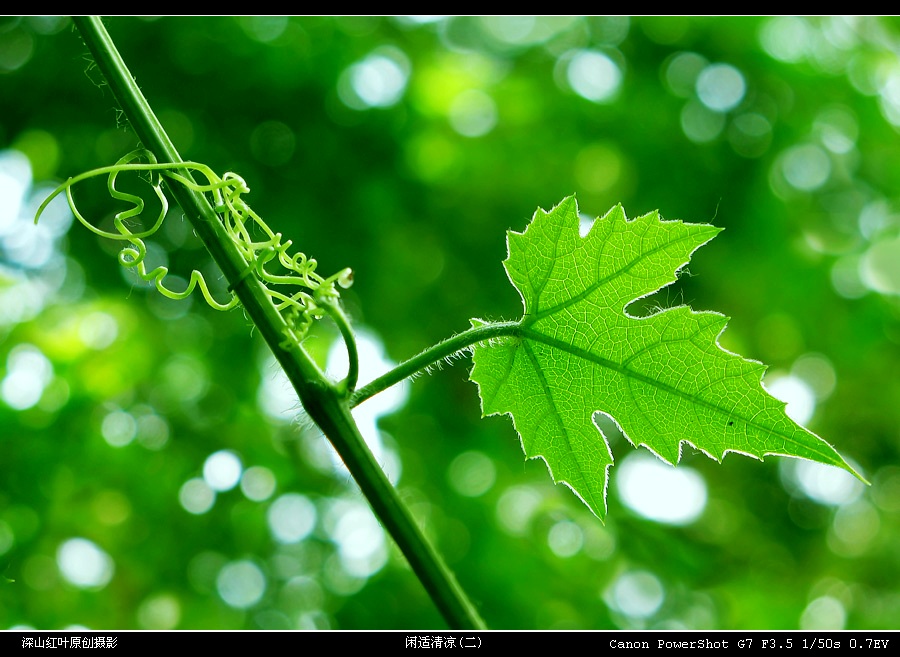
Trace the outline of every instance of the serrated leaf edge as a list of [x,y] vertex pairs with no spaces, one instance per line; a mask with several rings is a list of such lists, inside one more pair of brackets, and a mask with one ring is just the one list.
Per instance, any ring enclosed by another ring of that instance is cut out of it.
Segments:
[[[692,316],[710,315],[725,319],[714,339],[714,347],[725,354],[757,367],[759,374],[758,384],[765,394],[779,403],[782,411],[789,420],[833,451],[844,465],[845,469],[864,483],[870,483],[847,462],[833,446],[818,435],[795,421],[786,414],[787,404],[772,395],[763,384],[764,375],[769,368],[766,364],[730,351],[721,345],[720,340],[731,318],[715,311],[697,311],[686,304],[665,308],[646,316],[636,316],[628,312],[628,308],[643,299],[658,293],[679,280],[679,274],[691,261],[695,252],[718,235],[725,228],[703,223],[689,223],[678,220],[667,220],[661,217],[657,209],[629,220],[621,203],[614,206],[603,215],[597,217],[586,235],[578,235],[585,240],[598,223],[608,218],[614,212],[621,212],[626,224],[652,218],[662,224],[681,224],[686,226],[712,228],[716,231],[689,252],[684,262],[674,269],[671,280],[653,290],[627,301],[620,311],[629,319],[639,321],[649,319],[664,313],[683,308]],[[591,413],[591,419],[612,461],[604,467],[604,480],[602,492],[602,507],[595,507],[604,514],[608,509],[607,503],[610,478],[609,470],[616,462],[609,440],[594,418],[599,413],[610,419],[630,444],[636,449],[643,447],[666,464],[676,467],[682,461],[685,444],[720,464],[728,454],[735,453],[763,462],[767,456],[776,456],[803,459],[796,456],[773,451],[757,455],[737,449],[724,449],[721,458],[696,445],[687,438],[679,440],[676,460],[672,462],[657,452],[644,442],[636,443],[612,415],[594,408]],[[573,203],[575,207],[574,215],[578,217],[576,196],[567,197],[548,211],[538,207],[523,231],[507,230],[507,255],[503,262],[505,272],[510,283],[519,295],[522,303],[522,316],[523,334],[521,340],[532,339],[551,346],[549,342],[537,339],[538,333],[529,336],[525,322],[527,318],[527,302],[523,292],[515,282],[507,265],[511,258],[510,241],[511,236],[524,237],[530,226],[542,215],[550,215],[561,206]],[[596,513],[595,509],[571,483],[563,479],[557,479],[550,464],[543,454],[529,454],[512,411],[485,412],[485,399],[479,382],[472,379],[470,371],[470,378],[478,387],[482,418],[497,415],[509,416],[526,459],[543,461],[554,484],[563,484],[569,489],[602,521],[604,516]],[[751,419],[739,418],[750,425],[755,426]],[[690,401],[708,405],[691,396]],[[649,381],[651,385],[658,386],[659,382]],[[836,462],[833,467],[840,467]]]

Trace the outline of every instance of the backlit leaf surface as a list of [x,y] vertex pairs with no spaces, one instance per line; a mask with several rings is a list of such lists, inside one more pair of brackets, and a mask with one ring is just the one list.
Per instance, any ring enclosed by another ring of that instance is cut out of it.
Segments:
[[555,481],[567,484],[601,519],[606,513],[607,474],[613,460],[607,441],[592,419],[597,410],[612,417],[633,445],[644,445],[673,465],[679,460],[682,442],[687,442],[719,461],[730,451],[761,458],[768,454],[800,457],[853,471],[829,444],[791,420],[785,413],[785,404],[769,395],[760,384],[766,366],[723,350],[716,341],[729,319],[715,312],[695,312],[683,305],[645,317],[630,316],[627,305],[674,282],[693,252],[722,230],[714,226],[662,220],[656,211],[629,221],[621,206],[614,207],[581,238],[576,200],[569,196],[548,214],[539,208],[524,233],[508,232],[509,256],[504,262],[509,277],[524,301],[524,315],[519,336],[476,346],[471,378],[479,386],[483,415],[510,414],[528,458],[544,458]]

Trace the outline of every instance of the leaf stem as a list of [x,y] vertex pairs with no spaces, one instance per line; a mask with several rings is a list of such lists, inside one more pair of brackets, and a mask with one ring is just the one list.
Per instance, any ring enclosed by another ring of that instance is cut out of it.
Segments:
[[415,374],[468,349],[478,343],[498,338],[519,335],[522,326],[520,321],[514,322],[501,322],[481,324],[462,332],[426,349],[353,393],[349,399],[349,406],[353,408],[373,396]]
[[337,303],[328,302],[324,304],[325,310],[335,323],[340,331],[347,349],[349,366],[347,376],[340,384],[342,394],[349,396],[354,392],[358,382],[359,368],[359,358],[357,344],[348,319],[341,306]]
[[[428,541],[367,447],[350,413],[346,398],[328,379],[305,350],[297,342],[281,347],[289,328],[268,294],[268,290],[258,277],[241,277],[249,265],[228,235],[205,195],[181,185],[170,185],[172,194],[181,206],[196,232],[240,299],[246,312],[275,355],[295,389],[305,409],[334,446],[380,520],[399,546],[416,574],[451,627],[484,629],[484,623],[449,569]],[[182,164],[180,156],[137,85],[101,21],[98,17],[72,17],[74,22],[140,141],[156,155],[159,162]],[[186,170],[183,177],[193,182],[190,171]]]

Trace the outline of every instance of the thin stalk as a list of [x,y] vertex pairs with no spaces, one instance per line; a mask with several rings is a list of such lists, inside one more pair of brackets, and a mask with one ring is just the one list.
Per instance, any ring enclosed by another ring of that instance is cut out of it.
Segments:
[[353,408],[382,391],[436,364],[461,352],[478,343],[501,337],[517,335],[521,329],[521,323],[517,321],[492,323],[471,328],[426,349],[419,354],[409,359],[351,394],[349,400],[349,406]]
[[[275,355],[295,389],[306,411],[332,443],[382,523],[401,549],[418,577],[451,627],[484,629],[485,625],[451,572],[428,541],[367,447],[350,413],[346,398],[327,378],[303,348],[295,343],[286,349],[281,347],[289,328],[270,299],[262,282],[255,276],[241,277],[249,265],[229,237],[205,196],[180,185],[170,185],[171,191],[198,235],[238,296],[246,312]],[[74,22],[140,141],[156,155],[159,162],[181,163],[182,159],[147,102],[98,17],[73,17]],[[186,170],[184,177],[193,180]]]
[[340,391],[346,397],[355,391],[358,382],[359,370],[359,362],[358,347],[347,317],[340,305],[336,303],[328,302],[325,306],[326,311],[338,327],[347,349],[349,366],[347,376],[340,385]]

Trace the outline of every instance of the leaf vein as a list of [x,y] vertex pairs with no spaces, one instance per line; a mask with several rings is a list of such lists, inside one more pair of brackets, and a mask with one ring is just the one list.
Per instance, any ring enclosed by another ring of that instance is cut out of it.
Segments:
[[531,321],[528,323],[533,323],[544,317],[554,314],[575,304],[590,296],[595,291],[624,274],[641,262],[649,257],[681,242],[693,240],[694,235],[688,234],[654,248],[641,254],[623,267],[590,285],[580,293],[563,302],[542,311],[538,311],[530,315]]
[[[747,425],[756,429],[763,433],[780,438],[785,441],[806,448],[810,447],[756,421],[752,418],[747,418],[735,413],[733,409],[722,407],[694,394],[684,392],[663,382],[659,381],[616,362],[588,352],[532,330],[523,326],[523,336],[577,357],[587,360],[595,364],[612,370],[624,376],[629,377],[692,403],[700,405],[716,413],[739,419]],[[833,462],[833,457],[828,456],[828,462]],[[763,411],[757,411],[753,417],[759,414]],[[822,451],[823,457],[828,452]]]

